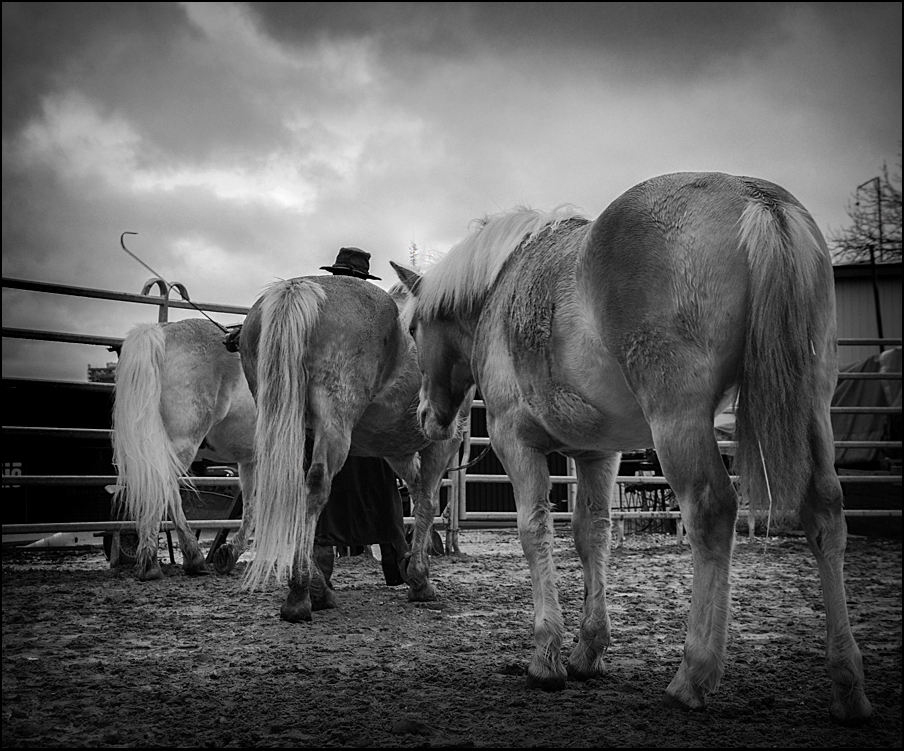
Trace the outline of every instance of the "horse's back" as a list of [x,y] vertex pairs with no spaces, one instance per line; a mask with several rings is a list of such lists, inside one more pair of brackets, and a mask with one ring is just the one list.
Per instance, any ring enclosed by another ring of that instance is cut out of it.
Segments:
[[291,279],[273,286],[251,309],[242,332],[242,350],[245,373],[253,392],[257,386],[256,364],[260,353],[263,318],[263,303],[271,292],[313,297],[312,291],[317,288],[317,312],[305,334],[305,344],[294,353],[306,374],[311,409],[331,409],[336,405],[348,405],[350,410],[358,415],[397,379],[406,362],[408,343],[400,324],[398,305],[386,291],[374,285],[352,277],[324,275]]
[[[653,407],[651,402],[698,405],[701,410],[715,410],[731,396],[741,376],[755,285],[756,250],[744,224],[751,205],[783,234],[802,226],[813,242],[777,244],[773,252],[806,256],[798,265],[803,268],[814,259],[824,266],[828,254],[814,223],[790,193],[768,181],[713,173],[677,173],[648,180],[622,194],[590,225],[573,220],[523,245],[510,256],[484,309],[476,342],[481,364],[481,389],[510,393],[496,402],[515,400],[530,408],[521,411],[524,432],[533,434],[532,443],[555,448],[558,440],[584,446],[596,441],[614,449],[649,445],[650,434],[644,422]],[[833,293],[823,274],[804,282],[814,308],[829,302]],[[816,337],[824,339],[829,325],[819,315]]]
[[311,356],[322,369],[341,368],[364,364],[359,361],[363,358],[375,366],[376,384],[380,389],[394,379],[407,349],[400,324],[398,306],[386,291],[372,284],[347,276],[326,276],[311,278],[327,292],[317,325],[311,332],[310,347]]

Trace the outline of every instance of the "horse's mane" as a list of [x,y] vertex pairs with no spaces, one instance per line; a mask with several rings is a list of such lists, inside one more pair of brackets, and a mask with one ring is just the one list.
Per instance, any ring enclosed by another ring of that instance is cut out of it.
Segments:
[[397,281],[386,291],[393,299],[397,300],[406,301],[409,296],[408,290],[401,281]]
[[471,234],[451,248],[448,252],[425,271],[417,291],[417,309],[420,316],[430,318],[457,313],[467,313],[480,307],[487,293],[495,281],[506,260],[522,243],[533,239],[545,230],[553,230],[562,222],[573,217],[583,217],[574,206],[563,204],[551,210],[541,211],[519,207],[477,220]]

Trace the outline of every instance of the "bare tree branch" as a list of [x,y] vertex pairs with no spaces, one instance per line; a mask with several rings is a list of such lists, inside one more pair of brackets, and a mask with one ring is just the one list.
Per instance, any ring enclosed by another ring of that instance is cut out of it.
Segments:
[[893,183],[901,184],[901,173],[890,176],[886,165],[883,165],[882,176],[873,181],[869,181],[856,189],[852,201],[848,203],[847,212],[852,222],[849,226],[829,235],[829,243],[834,264],[870,263],[873,258],[877,264],[902,262],[902,192]]

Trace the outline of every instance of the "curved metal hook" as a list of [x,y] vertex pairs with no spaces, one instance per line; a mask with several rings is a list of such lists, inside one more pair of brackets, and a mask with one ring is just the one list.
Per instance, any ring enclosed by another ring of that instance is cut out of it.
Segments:
[[161,295],[166,303],[169,297],[169,293],[174,287],[178,290],[184,301],[188,302],[192,307],[217,326],[225,333],[229,333],[227,329],[221,324],[215,321],[205,312],[192,303],[184,285],[178,282],[170,283],[165,280],[161,274],[160,274],[139,258],[126,247],[124,241],[124,236],[127,234],[137,235],[139,233],[133,232],[122,232],[120,240],[121,246],[125,252],[153,274],[155,278],[146,283],[142,293],[146,295],[155,282],[160,286],[161,291]]
[[142,288],[141,293],[143,295],[149,295],[151,288],[155,285],[157,285],[159,290],[159,295],[163,297],[167,296],[168,292],[168,285],[166,281],[159,277],[153,277],[146,281]]
[[189,296],[185,286],[179,282],[174,282],[169,285],[171,289],[174,288],[178,290],[183,300],[190,302]]

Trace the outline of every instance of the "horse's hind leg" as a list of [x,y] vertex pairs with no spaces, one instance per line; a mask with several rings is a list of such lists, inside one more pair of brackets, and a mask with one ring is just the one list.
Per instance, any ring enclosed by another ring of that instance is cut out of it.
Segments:
[[241,555],[248,547],[254,528],[254,509],[253,505],[255,474],[255,465],[253,461],[239,462],[239,476],[241,484],[242,498],[242,519],[240,527],[231,540],[222,544],[214,553],[212,560],[212,564],[216,572],[221,575],[230,573],[235,567]]
[[826,660],[831,683],[830,715],[833,720],[843,725],[857,725],[867,720],[873,712],[864,690],[864,676],[861,653],[853,637],[849,620],[843,576],[843,562],[846,543],[846,525],[843,514],[841,485],[834,470],[834,448],[832,431],[828,417],[815,416],[812,431],[813,471],[801,505],[800,518],[810,547],[816,558],[825,604],[827,633],[826,648]]
[[655,446],[666,477],[678,499],[684,524],[690,541],[693,561],[693,577],[690,609],[683,658],[677,673],[666,690],[664,700],[667,705],[687,709],[702,709],[705,705],[705,694],[717,690],[724,672],[730,599],[730,568],[737,514],[737,497],[720,456],[713,432],[712,414],[704,413],[674,413],[651,420]]
[[138,544],[136,558],[136,573],[139,581],[150,581],[162,579],[164,575],[157,556],[160,530],[160,521],[157,517],[138,520],[137,527]]
[[[172,504],[170,515],[175,526],[183,559],[183,570],[190,576],[210,574],[210,569],[202,552],[196,536],[188,525],[188,521],[185,515],[180,497],[177,502]],[[180,441],[174,439],[174,445],[184,467],[189,467],[196,454],[201,442],[201,438],[195,439],[190,437]]]
[[306,495],[306,517],[303,522],[305,531],[296,558],[294,573],[289,583],[289,592],[280,610],[280,618],[290,622],[310,621],[312,611],[337,607],[336,595],[327,585],[323,574],[313,561],[314,534],[318,518],[329,498],[333,477],[343,464],[347,456],[350,443],[351,428],[345,428],[338,422],[326,422],[332,435],[328,438],[322,429],[316,429],[311,461],[305,477]]
[[197,538],[194,532],[188,525],[188,521],[180,502],[171,512],[172,518],[177,534],[183,559],[182,567],[185,573],[190,576],[205,575],[210,573],[210,569],[202,552]]
[[606,570],[611,540],[610,505],[620,461],[620,453],[612,453],[597,457],[576,457],[578,485],[572,523],[575,546],[583,566],[584,597],[578,644],[569,658],[568,671],[570,676],[579,680],[585,680],[603,674],[605,670],[604,658],[610,639],[610,623],[606,601]]

